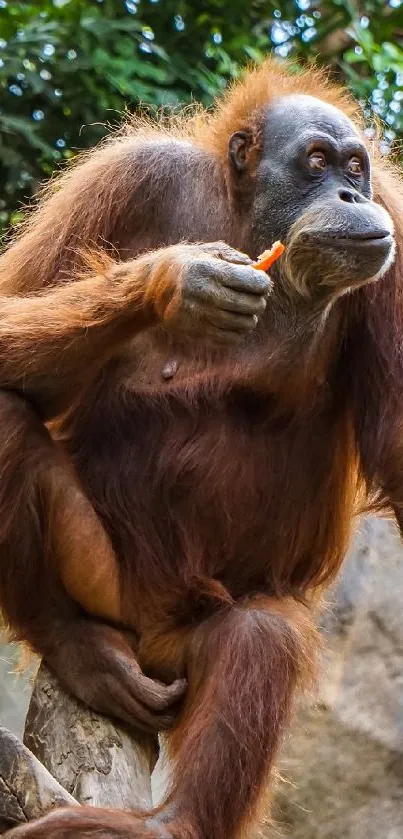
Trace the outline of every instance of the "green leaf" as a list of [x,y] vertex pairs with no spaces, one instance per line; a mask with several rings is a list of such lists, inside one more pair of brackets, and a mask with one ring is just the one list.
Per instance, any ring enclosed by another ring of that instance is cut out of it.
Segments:
[[25,118],[16,116],[7,116],[3,114],[0,117],[0,131],[12,134],[22,134],[23,136],[30,145],[48,154],[53,154],[53,149],[49,144],[36,133],[36,129],[33,123],[29,120]]

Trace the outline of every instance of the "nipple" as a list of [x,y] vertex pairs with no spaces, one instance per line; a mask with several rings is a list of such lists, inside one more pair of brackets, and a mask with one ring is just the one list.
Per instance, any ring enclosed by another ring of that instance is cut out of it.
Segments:
[[179,365],[177,360],[169,360],[164,366],[161,372],[162,377],[166,380],[172,379],[177,372]]

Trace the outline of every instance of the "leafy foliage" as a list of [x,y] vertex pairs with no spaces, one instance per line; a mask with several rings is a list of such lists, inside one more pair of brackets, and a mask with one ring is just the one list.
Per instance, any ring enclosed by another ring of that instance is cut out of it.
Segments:
[[339,78],[345,79],[361,102],[369,121],[374,114],[385,122],[385,150],[403,135],[403,0],[282,0],[140,0],[37,0],[33,2],[0,1],[0,184],[0,225],[19,221],[22,204],[57,164],[80,148],[92,145],[105,133],[108,123],[117,123],[127,107],[131,110],[141,101],[160,107],[171,107],[197,99],[208,105],[230,78],[235,78],[247,60],[259,60],[271,50],[283,57],[310,59],[315,57],[330,67]]

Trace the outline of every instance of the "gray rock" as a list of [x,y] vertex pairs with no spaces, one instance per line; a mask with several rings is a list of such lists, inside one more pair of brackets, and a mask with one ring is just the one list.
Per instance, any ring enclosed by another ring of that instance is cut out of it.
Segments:
[[281,783],[274,813],[281,835],[295,839],[403,839],[403,550],[394,524],[374,518],[362,525],[339,582],[333,592],[323,618],[323,626],[327,644],[316,706],[302,706],[284,748],[280,768],[285,780]]
[[18,656],[16,645],[7,644],[0,631],[0,724],[4,726],[21,738],[24,727],[24,722],[29,702],[31,690],[30,675],[28,671],[22,675],[15,672]]

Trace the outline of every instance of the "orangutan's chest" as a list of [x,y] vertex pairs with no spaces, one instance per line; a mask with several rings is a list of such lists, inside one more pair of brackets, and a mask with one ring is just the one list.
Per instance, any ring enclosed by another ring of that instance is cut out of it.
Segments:
[[251,575],[270,565],[273,558],[281,555],[285,561],[326,550],[330,535],[351,505],[345,487],[351,465],[344,456],[342,447],[337,446],[338,431],[317,418],[299,429],[271,427],[268,414],[270,405],[248,393],[214,405],[204,398],[188,403],[178,395],[162,398],[140,395],[126,395],[125,402],[114,414],[114,434],[99,436],[99,446],[94,446],[96,430],[88,425],[85,434],[92,436],[92,443],[83,447],[89,454],[78,466],[89,493],[113,538],[117,552],[125,561],[134,562],[137,554],[146,549],[152,561],[180,575],[185,561],[196,569],[225,578],[227,567],[238,569],[236,573]]
[[185,383],[190,384],[198,377],[205,377],[209,371],[223,368],[230,369],[233,363],[242,363],[242,358],[247,357],[249,344],[243,341],[241,346],[214,350],[195,337],[180,340],[161,327],[156,327],[136,336],[128,347],[120,367],[120,377],[127,387],[137,393],[158,391],[162,394]]

